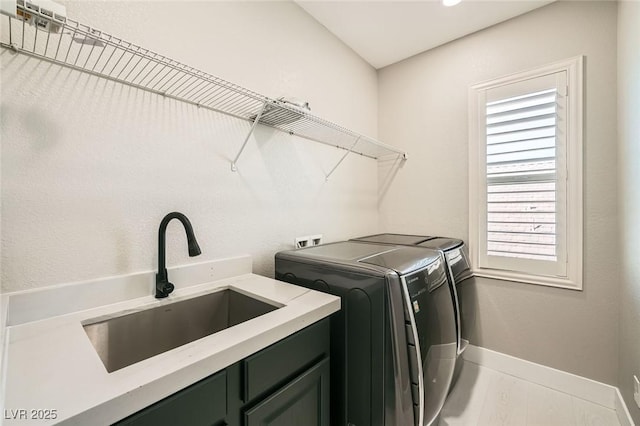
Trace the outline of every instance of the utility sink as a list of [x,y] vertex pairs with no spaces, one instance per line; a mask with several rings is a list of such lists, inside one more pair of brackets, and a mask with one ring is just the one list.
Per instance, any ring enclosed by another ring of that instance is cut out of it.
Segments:
[[278,309],[278,307],[228,289],[205,295],[103,320],[99,319],[87,320],[82,326],[109,373],[196,340]]

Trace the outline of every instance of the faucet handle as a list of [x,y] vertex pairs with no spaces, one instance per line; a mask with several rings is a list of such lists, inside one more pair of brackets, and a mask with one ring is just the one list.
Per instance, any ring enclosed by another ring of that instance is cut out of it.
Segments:
[[156,282],[156,288],[155,297],[158,298],[164,298],[168,297],[169,294],[174,291],[175,286],[173,284],[168,281],[158,281],[160,282]]
[[169,282],[166,282],[163,288],[164,291],[167,295],[173,292],[175,288],[173,284]]

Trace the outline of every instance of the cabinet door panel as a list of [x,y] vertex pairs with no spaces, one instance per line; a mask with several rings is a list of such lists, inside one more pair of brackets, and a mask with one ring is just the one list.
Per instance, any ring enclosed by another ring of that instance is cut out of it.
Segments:
[[227,403],[226,383],[227,377],[226,371],[222,371],[199,382],[147,408],[117,423],[117,425],[156,426],[166,425],[171,426],[208,426],[222,424],[226,415]]
[[316,426],[329,426],[329,378],[330,374],[329,363],[329,358],[327,357],[259,404],[245,413],[245,426],[289,426],[293,425]]
[[324,319],[290,336],[247,358],[243,362],[244,370],[243,374],[245,382],[244,391],[244,402],[248,402],[267,393],[279,388],[307,369],[318,360],[329,355],[329,319]]

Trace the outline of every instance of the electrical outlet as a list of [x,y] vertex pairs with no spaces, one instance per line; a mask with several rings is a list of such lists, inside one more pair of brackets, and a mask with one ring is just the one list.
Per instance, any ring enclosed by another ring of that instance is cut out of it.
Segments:
[[633,375],[634,385],[634,399],[639,409],[640,407],[640,382],[637,376]]
[[314,246],[318,245],[322,243],[322,234],[315,235],[305,236],[300,237],[296,237],[294,241],[294,246],[296,249],[310,246]]
[[309,244],[309,237],[296,237],[294,241],[294,246],[296,249],[301,248],[307,247]]
[[309,245],[314,246],[322,244],[322,238],[323,238],[322,234],[319,234],[315,235],[309,236]]

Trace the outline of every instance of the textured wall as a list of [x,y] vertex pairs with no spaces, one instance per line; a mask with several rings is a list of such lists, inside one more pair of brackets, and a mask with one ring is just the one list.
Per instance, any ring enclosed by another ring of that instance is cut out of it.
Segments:
[[[375,160],[350,155],[327,183],[323,177],[345,152],[259,126],[239,161],[239,173],[230,172],[230,160],[235,157],[249,128],[249,123],[2,49],[0,53],[2,86],[1,112],[2,164],[2,287],[5,292],[157,268],[157,227],[164,214],[177,209],[190,217],[204,254],[197,259],[188,259],[184,233],[177,222],[169,225],[167,262],[171,265],[242,254],[254,256],[254,272],[272,275],[274,252],[292,247],[294,236],[322,233],[328,242],[377,231],[377,165]],[[372,68],[293,3],[287,2],[65,2],[70,17],[271,97],[294,96],[310,101],[312,112],[375,138],[377,127],[377,75]]]
[[616,2],[557,2],[383,69],[379,71],[379,135],[381,139],[405,148],[412,158],[400,169],[382,197],[380,207],[381,228],[388,231],[436,234],[468,238],[468,88],[473,84],[579,55],[586,55],[585,126],[585,203],[584,292],[478,278],[475,293],[477,308],[474,344],[611,384],[617,383],[618,345],[618,325],[619,247],[617,235],[616,122]]
[[640,215],[640,118],[640,3],[631,1],[620,1],[618,12],[618,101],[620,153],[619,159],[620,195],[620,222],[622,257],[622,274],[620,298],[620,329],[619,370],[618,383],[627,406],[636,424],[640,424],[640,410],[633,399],[633,386],[632,378],[634,374],[640,379]]

